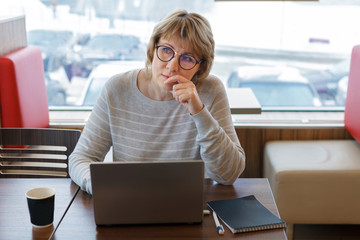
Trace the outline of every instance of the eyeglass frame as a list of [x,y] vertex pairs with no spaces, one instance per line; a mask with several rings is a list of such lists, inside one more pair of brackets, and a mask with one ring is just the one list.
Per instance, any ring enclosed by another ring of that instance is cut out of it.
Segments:
[[[169,62],[178,54],[175,50],[168,46],[164,45],[155,45],[156,53],[156,55],[160,61],[165,62]],[[204,61],[202,60],[204,59],[197,60],[196,57],[190,54],[181,54],[178,59],[178,63],[181,68],[185,70],[192,70],[198,64]],[[164,47],[168,48],[172,50],[174,54],[173,55],[169,60],[164,60],[160,58],[158,54],[158,50],[160,47]],[[182,57],[183,56],[190,56],[194,58],[195,59],[195,63],[193,67],[188,69],[184,68],[181,64],[180,57]]]

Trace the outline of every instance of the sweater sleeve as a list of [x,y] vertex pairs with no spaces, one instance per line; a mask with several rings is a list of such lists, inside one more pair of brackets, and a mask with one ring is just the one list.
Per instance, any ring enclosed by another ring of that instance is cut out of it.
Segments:
[[245,154],[243,149],[240,144],[234,128],[231,116],[230,109],[226,93],[222,83],[216,86],[216,91],[215,96],[210,102],[206,103],[202,111],[195,115],[193,117],[198,132],[197,136],[197,140],[200,146],[200,154],[205,164],[206,171],[208,176],[219,183],[229,185],[235,181],[245,169]]
[[108,98],[107,90],[105,85],[93,108],[92,112],[77,144],[73,152],[69,158],[69,175],[76,184],[80,186],[82,190],[86,191],[92,195],[92,191],[90,175],[90,162],[103,161],[106,154],[109,150],[111,145],[112,145],[109,124],[109,113],[107,97]]

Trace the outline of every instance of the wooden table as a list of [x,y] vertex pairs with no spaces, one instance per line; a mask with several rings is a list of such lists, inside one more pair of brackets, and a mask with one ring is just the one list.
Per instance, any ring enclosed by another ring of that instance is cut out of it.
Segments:
[[[55,237],[56,240],[81,239],[178,239],[231,239],[235,238],[244,239],[256,239],[277,240],[286,239],[286,235],[284,229],[280,229],[238,234],[232,234],[230,230],[225,227],[225,235],[219,236],[216,231],[214,221],[211,215],[205,216],[202,224],[182,224],[160,225],[133,225],[109,227],[97,227],[94,221],[93,205],[91,196],[84,192],[80,191],[56,232]],[[275,214],[279,216],[267,179],[238,179],[233,186],[225,186],[217,184],[206,178],[204,191],[205,200],[204,205],[206,209],[210,209],[206,206],[206,202],[212,200],[217,200],[241,197],[253,194],[270,210]]]
[[[25,240],[28,239],[48,239],[55,227],[59,222],[70,202],[78,187],[72,183],[71,179],[28,179],[0,178],[0,239],[8,240],[17,239]],[[33,227],[31,223],[25,193],[27,190],[36,187],[52,187],[56,190],[55,200],[54,221],[53,226],[42,229]]]
[[[0,239],[4,239],[8,240],[15,239],[48,239],[54,229],[58,226],[53,239],[59,240],[64,239],[100,239],[200,239],[231,239],[235,238],[244,239],[256,239],[277,240],[286,239],[286,235],[284,229],[278,229],[255,232],[236,234],[232,234],[230,230],[225,227],[225,235],[221,236],[217,234],[215,225],[211,215],[205,216],[203,223],[199,224],[144,225],[133,225],[109,227],[97,227],[94,220],[92,197],[85,192],[79,191],[71,205],[71,200],[79,187],[69,179],[14,179],[0,178]],[[206,202],[212,200],[217,200],[241,197],[253,194],[270,210],[278,216],[278,212],[267,179],[238,179],[233,186],[225,186],[217,184],[207,178],[205,182],[204,194],[205,198],[204,207],[208,209]],[[26,200],[25,193],[28,189],[41,186],[52,187],[56,190],[55,203],[54,223],[52,227],[41,229],[33,228],[31,224]],[[67,208],[68,210],[60,224],[59,223]]]

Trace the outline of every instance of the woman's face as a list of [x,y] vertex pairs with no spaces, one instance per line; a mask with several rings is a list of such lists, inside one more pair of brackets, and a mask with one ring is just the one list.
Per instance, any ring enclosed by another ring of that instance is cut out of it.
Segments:
[[158,57],[156,53],[156,47],[154,50],[154,56],[152,62],[152,80],[157,83],[160,87],[164,88],[170,91],[169,86],[167,87],[163,84],[165,80],[172,76],[176,75],[180,75],[186,79],[191,80],[200,67],[200,64],[196,64],[194,68],[187,70],[182,69],[179,64],[179,59],[180,55],[185,54],[189,54],[193,56],[199,61],[199,57],[194,54],[190,46],[186,40],[181,40],[175,37],[167,39],[161,38],[157,44],[157,46],[165,46],[170,48],[176,52],[175,56],[171,60],[167,62],[161,61]]

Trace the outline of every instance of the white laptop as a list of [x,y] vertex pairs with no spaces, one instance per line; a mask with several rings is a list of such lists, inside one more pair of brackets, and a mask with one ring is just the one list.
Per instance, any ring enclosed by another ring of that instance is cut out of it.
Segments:
[[198,223],[202,222],[203,216],[203,205],[204,164],[202,160],[193,160],[189,161],[165,162],[97,162],[90,165],[95,221],[96,225],[134,224],[180,223]]

